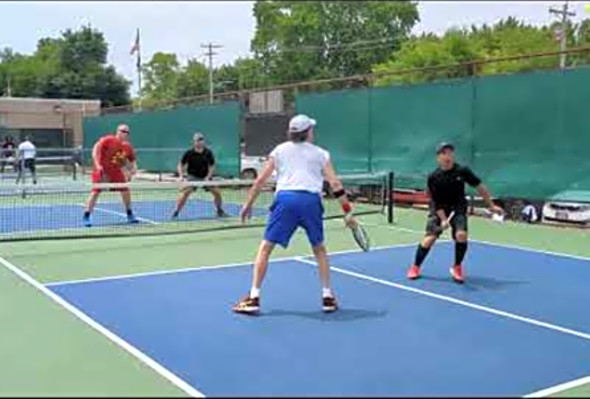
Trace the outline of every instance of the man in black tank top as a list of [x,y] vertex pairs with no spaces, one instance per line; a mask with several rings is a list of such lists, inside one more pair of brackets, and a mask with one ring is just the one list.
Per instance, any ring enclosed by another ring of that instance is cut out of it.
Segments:
[[454,152],[454,146],[449,143],[441,143],[437,148],[437,160],[439,167],[428,176],[427,186],[431,198],[425,236],[419,245],[416,254],[414,263],[408,272],[408,278],[413,280],[420,277],[420,268],[430,249],[442,232],[450,226],[452,230],[452,236],[455,242],[455,262],[451,269],[451,274],[454,281],[462,284],[464,280],[461,264],[467,251],[468,229],[467,201],[465,197],[465,184],[475,187],[486,203],[491,211],[498,214],[504,214],[503,210],[492,202],[491,195],[478,177],[467,167],[455,163]]

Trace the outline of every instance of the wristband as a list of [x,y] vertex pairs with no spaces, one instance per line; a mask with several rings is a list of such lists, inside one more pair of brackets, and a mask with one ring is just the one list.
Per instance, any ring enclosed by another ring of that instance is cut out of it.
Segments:
[[347,215],[351,213],[352,211],[352,207],[350,203],[348,202],[346,202],[341,205],[343,212]]

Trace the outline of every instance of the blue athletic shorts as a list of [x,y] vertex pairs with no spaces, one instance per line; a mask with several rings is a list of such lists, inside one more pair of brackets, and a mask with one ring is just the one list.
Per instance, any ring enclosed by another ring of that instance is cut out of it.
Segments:
[[323,215],[324,211],[321,198],[319,194],[305,191],[279,191],[276,195],[273,203],[270,209],[271,212],[268,220],[264,237],[268,241],[280,245],[286,249],[292,236],[298,227],[302,227],[305,231],[312,248],[324,242],[323,219]]

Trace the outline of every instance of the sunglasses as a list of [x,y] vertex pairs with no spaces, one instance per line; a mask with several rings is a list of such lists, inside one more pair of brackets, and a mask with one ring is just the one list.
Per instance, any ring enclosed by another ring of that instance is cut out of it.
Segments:
[[128,130],[119,130],[119,132],[127,134],[130,134],[130,131]]

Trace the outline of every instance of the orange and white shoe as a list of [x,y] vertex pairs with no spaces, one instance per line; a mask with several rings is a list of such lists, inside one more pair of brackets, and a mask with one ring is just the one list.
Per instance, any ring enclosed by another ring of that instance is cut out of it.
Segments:
[[463,284],[464,282],[464,278],[463,274],[462,267],[461,265],[454,265],[450,270],[451,275],[454,281],[459,284]]
[[232,310],[237,313],[245,314],[250,315],[255,315],[259,313],[260,307],[260,297],[253,298],[248,295],[242,299],[235,305],[233,306]]
[[419,278],[420,278],[420,267],[416,265],[412,265],[410,269],[408,270],[407,274],[407,278],[411,280],[415,280]]

